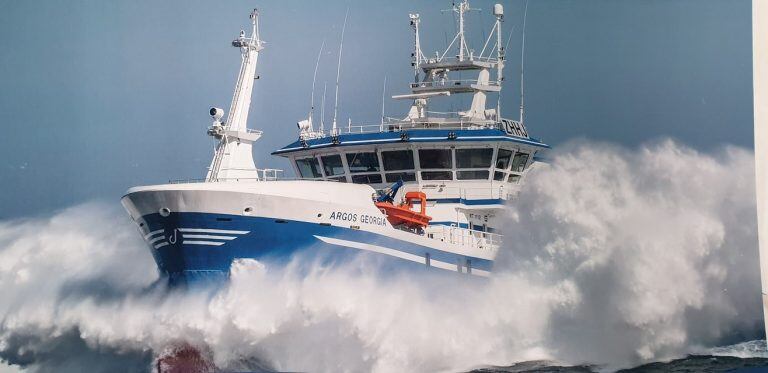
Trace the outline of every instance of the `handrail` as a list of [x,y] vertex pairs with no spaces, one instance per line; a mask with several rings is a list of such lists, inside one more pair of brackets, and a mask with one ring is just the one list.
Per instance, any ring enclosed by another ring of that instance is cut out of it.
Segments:
[[503,243],[503,235],[499,234],[475,230],[453,226],[442,226],[443,240],[446,242],[463,246],[468,246],[482,249],[486,248],[491,249],[496,249]]
[[476,61],[483,62],[496,63],[499,61],[497,57],[487,56],[469,56],[463,61],[455,57],[449,57],[437,58],[433,57],[429,58],[426,58],[426,61],[422,64],[436,64],[446,62],[469,62]]
[[[433,199],[456,198],[466,201],[485,199],[508,199],[510,195],[514,193],[514,188],[509,188],[505,185],[494,186],[490,183],[488,187],[450,187],[435,185],[431,187],[432,183],[423,180],[422,185],[412,184],[408,184],[401,188],[402,192],[397,193],[403,195],[407,192],[412,191],[418,191],[427,193],[428,199]],[[436,182],[433,184],[438,184],[441,182]]]
[[442,80],[425,81],[414,83],[410,83],[410,88],[427,88],[434,87],[457,86],[462,86],[466,84],[479,84],[491,86],[497,86],[500,84],[495,81],[489,81],[481,83],[476,79],[460,79],[444,80],[440,79]]
[[[494,129],[503,129],[503,123],[492,119],[479,119],[459,117],[460,113],[455,113],[456,117],[452,117],[424,118],[424,120],[407,120],[388,118],[384,123],[374,124],[357,124],[337,127],[336,132],[330,131],[321,131],[317,130],[300,134],[300,139],[313,139],[336,135],[353,134],[392,132],[396,132],[413,129],[438,129],[461,130]],[[440,114],[455,114],[444,112],[430,112]]]
[[206,179],[185,179],[169,180],[169,184],[195,183],[210,182],[244,181],[266,181],[289,180],[299,180],[299,178],[284,178],[282,175],[285,170],[277,169],[260,169],[247,170],[240,170],[243,171],[253,171],[257,175],[254,177],[226,178],[218,178],[210,180]]

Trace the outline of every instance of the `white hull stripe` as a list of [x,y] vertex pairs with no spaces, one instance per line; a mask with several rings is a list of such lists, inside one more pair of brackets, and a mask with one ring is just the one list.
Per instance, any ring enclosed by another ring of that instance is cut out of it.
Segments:
[[[327,237],[319,236],[315,235],[314,237],[324,242],[329,244],[353,248],[373,252],[379,253],[415,262],[426,265],[426,258],[421,256],[404,252],[397,250],[375,245]],[[430,266],[446,270],[457,271],[458,269],[456,264],[430,259]],[[476,269],[472,269],[470,274],[485,277],[489,277],[490,273],[487,271]]]
[[183,244],[194,245],[199,245],[216,246],[220,246],[224,244],[224,242],[208,241],[189,240],[185,240],[184,239]]
[[145,241],[147,239],[148,239],[153,236],[163,232],[164,230],[165,229],[160,229],[158,230],[157,230],[150,232],[144,236]]
[[165,239],[165,236],[157,236],[149,241],[149,244],[154,244],[154,243]]
[[251,231],[229,230],[212,229],[190,228],[178,228],[179,232],[201,233],[224,234],[236,234],[240,235],[249,233]]
[[154,246],[155,249],[158,249],[165,246],[169,245],[169,243],[167,242],[162,242],[162,243],[155,245]]
[[215,235],[193,234],[184,234],[183,237],[185,239],[210,239],[227,240],[227,241],[236,239],[238,237],[234,236],[223,236]]

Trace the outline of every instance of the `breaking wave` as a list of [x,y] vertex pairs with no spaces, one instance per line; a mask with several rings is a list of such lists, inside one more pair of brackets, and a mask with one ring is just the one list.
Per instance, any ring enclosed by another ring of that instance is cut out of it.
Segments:
[[506,246],[499,258],[495,278],[482,286],[461,281],[433,282],[397,276],[382,278],[360,270],[365,262],[334,269],[317,266],[307,275],[289,269],[278,271],[246,259],[233,265],[230,285],[216,292],[176,292],[159,285],[154,263],[138,234],[118,206],[92,203],[74,207],[45,218],[0,222],[0,359],[31,371],[146,371],[177,346],[191,346],[216,367],[231,370],[353,371],[456,371],[484,365],[506,365],[521,361],[545,359],[571,364],[592,363],[615,368],[678,356],[763,337],[756,234],[753,153],[733,146],[705,154],[667,140],[632,149],[586,142],[567,144],[551,155],[552,163],[533,169],[507,217]]

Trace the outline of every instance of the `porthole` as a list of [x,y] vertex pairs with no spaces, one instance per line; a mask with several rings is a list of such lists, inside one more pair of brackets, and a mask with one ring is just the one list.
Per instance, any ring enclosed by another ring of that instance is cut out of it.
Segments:
[[252,207],[245,207],[243,211],[243,215],[251,215],[253,210]]
[[164,207],[159,210],[159,214],[164,217],[168,217],[169,216],[171,212],[169,208]]

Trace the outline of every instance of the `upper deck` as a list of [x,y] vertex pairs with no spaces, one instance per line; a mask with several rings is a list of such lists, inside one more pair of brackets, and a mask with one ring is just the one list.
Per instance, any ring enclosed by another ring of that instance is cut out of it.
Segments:
[[272,155],[288,156],[293,153],[332,147],[363,146],[402,143],[469,142],[491,142],[500,141],[521,144],[538,149],[549,149],[548,145],[537,139],[529,137],[525,128],[515,121],[509,120],[503,120],[497,123],[479,124],[475,121],[470,122],[454,121],[433,121],[424,123],[402,122],[392,124],[347,126],[345,129],[337,130],[335,134],[318,133],[314,136],[302,138],[273,152]]

